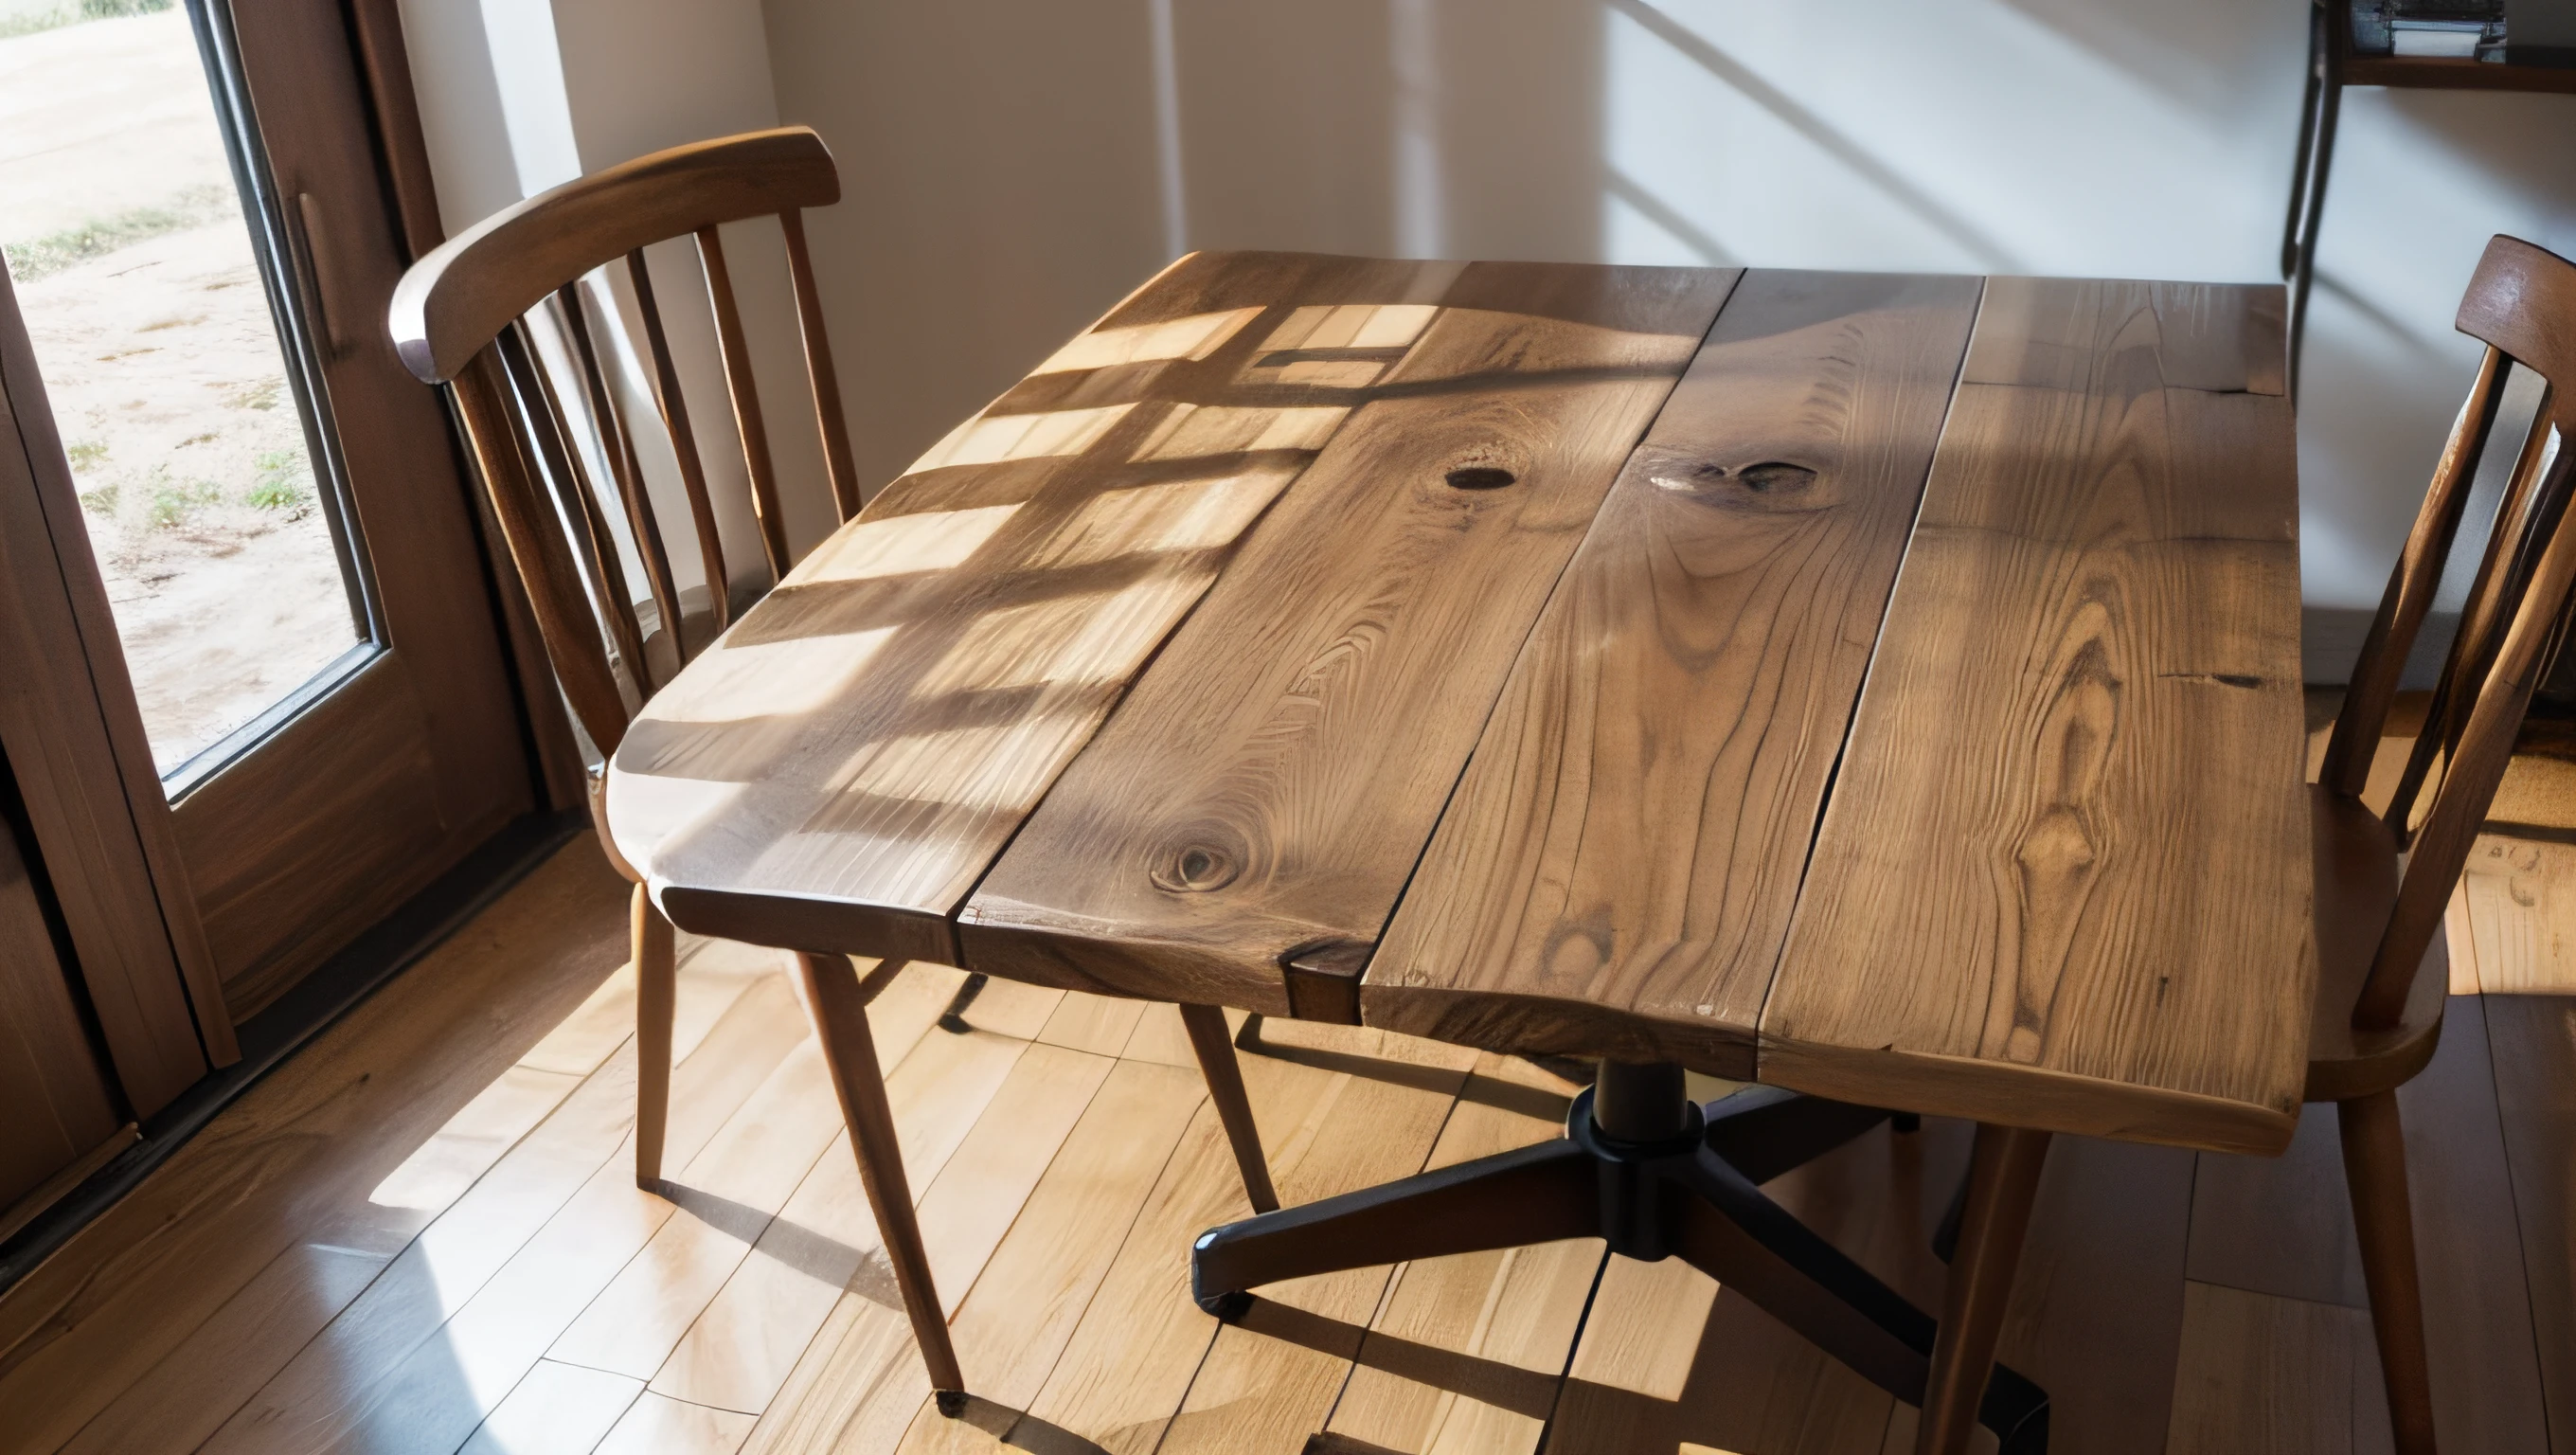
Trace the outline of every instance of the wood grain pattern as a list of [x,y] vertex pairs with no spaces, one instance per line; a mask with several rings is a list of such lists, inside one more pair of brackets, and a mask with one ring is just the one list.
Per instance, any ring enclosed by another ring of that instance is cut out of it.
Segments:
[[2299,1103],[2315,970],[2308,936],[2309,866],[2297,660],[2295,513],[2289,408],[2278,396],[2169,387],[2163,340],[2170,327],[2195,340],[2211,315],[2257,312],[2267,291],[1996,279],[1989,283],[1967,376],[2024,378],[2041,342],[2082,339],[2090,370],[2079,388],[2042,369],[2043,383],[1963,383],[1939,450],[1761,1027],[1762,1079],[1837,1097],[2078,1133],[2269,1152],[2287,1143]]
[[[435,1222],[204,1444],[208,1455],[293,1455],[343,1446],[463,1440],[671,1213],[670,1204],[637,1189],[620,1151],[631,1119],[633,1062],[623,1051],[605,1074],[595,1074],[571,1100]],[[802,1016],[782,982],[772,978],[747,991],[677,1076],[668,1145],[672,1159],[685,1167],[804,1030]],[[354,1364],[370,1368],[372,1378],[353,1388],[342,1373]]]
[[632,1405],[591,1455],[735,1455],[756,1425],[754,1416],[676,1401],[647,1390]]
[[[0,1297],[0,1327],[75,1347],[0,1371],[0,1448],[147,1455],[191,1451],[387,1269],[407,1300],[436,1298],[404,1244],[442,1219],[431,1271],[466,1280],[525,1237],[438,1338],[380,1343],[325,1333],[340,1399],[366,1403],[398,1372],[435,1400],[378,1410],[357,1432],[373,1449],[452,1448],[486,1411],[529,1404],[556,1376],[532,1356],[495,1361],[547,1307],[538,1268],[577,1259],[638,1203],[614,1139],[631,1087],[632,974],[612,974],[626,889],[583,845],[274,1075],[186,1150],[185,1176],[158,1179],[34,1281]],[[1184,1399],[1212,1442],[1239,1411],[1248,1447],[1296,1449],[1306,1435],[1263,1411],[1315,1408],[1294,1339],[1275,1390],[1233,1354],[1190,1396],[1215,1328],[1184,1296],[1189,1235],[1245,1211],[1239,1181],[1177,1025],[1136,1020],[1123,1058],[1021,1205],[1034,1160],[1012,1127],[1046,1097],[1026,1051],[968,1132],[950,1103],[976,1100],[986,1061],[956,1043],[1054,1027],[1073,998],[1001,982],[988,991],[995,1030],[921,1039],[951,1058],[936,1075],[897,1068],[891,1090],[905,1140],[957,1145],[924,1197],[926,1241],[941,1271],[969,1266],[1014,1202],[1019,1212],[954,1316],[955,1337],[985,1399],[956,1422],[937,1416],[882,1265],[861,1264],[761,1418],[760,1450],[875,1455],[1151,1449]],[[2180,1266],[2192,1157],[2169,1149],[2062,1139],[2050,1163],[2004,1338],[2004,1358],[2050,1389],[2058,1444],[2091,1455],[2146,1455],[2172,1430],[2172,1450],[2385,1452],[2388,1443],[2366,1313],[2307,1302],[2184,1287]],[[2404,1092],[2442,1399],[2453,1451],[2543,1449],[2528,1370],[2559,1392],[2572,1309],[2563,1205],[2576,1050],[2566,1001],[2496,997],[2453,1005],[2443,1060]],[[1552,1427],[1560,1452],[1648,1449],[1854,1455],[1908,1448],[1914,1419],[1742,1300],[1685,1268],[1610,1260]],[[1473,1384],[1364,1351],[1328,1427],[1378,1449],[1490,1449],[1487,1391],[1516,1392],[1515,1332],[1569,1327],[1584,1301],[1578,1279],[1479,1281],[1474,1257],[1407,1268],[1367,1322],[1335,1334],[1409,1359],[1484,1350]],[[1457,1078],[1455,1055],[1378,1031],[1271,1023],[1262,1040],[1313,1061],[1248,1057],[1252,1099],[1286,1166],[1380,1157],[1354,1143],[1421,1136],[1426,1120],[1381,1112]],[[1928,1245],[1964,1158],[1966,1128],[1937,1117],[1906,1136],[1881,1127],[1767,1187],[1775,1199],[1923,1306],[1938,1304],[1943,1274]],[[803,1018],[779,993],[780,954],[687,940],[677,990],[682,1100],[706,1115],[680,1138],[711,1164],[749,1124],[719,1129],[785,1060]],[[844,1147],[828,1148],[699,1325],[740,1332],[745,1374],[793,1344],[817,1282],[836,1288],[870,1221]],[[752,1418],[645,1392],[600,1448],[615,1455],[733,1450]],[[2256,1241],[2316,1236],[2311,1202],[2341,1218],[2331,1118],[2321,1114],[2320,1196],[2201,1218],[2250,1218]],[[1461,1149],[1477,1125],[1540,1127],[1540,1103],[1496,1095],[1488,1059],[1450,1107],[1442,1139]],[[597,1161],[583,1192],[535,1233],[509,1209],[554,1176],[537,1165],[578,1148]],[[874,1026],[936,1014],[958,972],[910,966],[871,1008]],[[954,1177],[974,1216],[948,1219],[927,1210]],[[2496,1028],[2493,1061],[2470,1053],[2480,1009]],[[269,1237],[292,1240],[248,1272]],[[2509,1316],[2527,1283],[2531,1321]],[[743,1277],[773,1263],[788,1281]]]
[[[622,955],[622,886],[586,844],[567,850],[477,922],[356,1010],[331,1034],[292,1063],[295,1074],[262,1082],[148,1180],[0,1298],[0,1428],[33,1449],[54,1450],[148,1376],[154,1395],[146,1430],[172,1423],[192,1431],[169,1445],[123,1436],[89,1448],[124,1451],[191,1450],[259,1383],[238,1366],[191,1379],[182,1349],[192,1331],[290,1249],[311,1237],[392,1257],[431,1214],[412,1209],[387,1219],[368,1202],[369,1191],[571,1009]],[[285,1345],[226,1344],[236,1366],[282,1365],[336,1306],[291,1316]],[[422,1059],[418,1045],[452,1036],[471,1042]]]
[[[2554,1449],[2576,1449],[2576,998],[2490,995],[2477,1002],[2489,1033],[2494,1085],[2522,1251],[2550,1441]],[[2416,1141],[2440,1135],[2437,1108],[2408,1106]],[[2471,1271],[2496,1271],[2500,1258]]]
[[2323,1108],[2304,1118],[2287,1151],[2274,1158],[2201,1153],[2193,1183],[2187,1275],[2195,1283],[2365,1310],[2367,1298],[2344,1185],[2335,1116]]
[[2182,1363],[2177,1378],[2167,1455],[2385,1455],[2392,1445],[2367,1315],[2360,1310],[2193,1282],[2186,1284]]
[[[1605,1252],[1601,1240],[1586,1238],[1502,1251],[1416,1261],[1402,1266],[1369,1326],[1323,1430],[1376,1448],[1404,1452],[1458,1451],[1529,1452],[1537,1448]],[[1436,1169],[1560,1136],[1564,1118],[1530,1114],[1553,1108],[1573,1088],[1529,1063],[1488,1055],[1479,1060],[1426,1165]]]
[[[1284,1013],[1290,1008],[1281,961],[1293,951],[1371,943],[1381,932],[1532,621],[1615,477],[1704,334],[1734,275],[1705,271],[1472,264],[1440,298],[1441,313],[1280,504],[1035,814],[958,919],[968,966],[1045,983]],[[1299,342],[1298,354],[1314,352],[1327,323]]]
[[[2514,996],[2561,995],[2576,992],[2576,846],[2487,835],[2479,837],[2469,859],[2447,936],[2456,992]],[[2464,961],[2474,969],[2472,985],[2459,984],[2459,968]]]
[[1185,258],[923,457],[652,702],[611,764],[608,822],[623,855],[648,875],[665,910],[684,928],[821,950],[860,948],[954,964],[958,954],[948,921],[1029,809],[1227,560],[1238,537],[1329,440],[1364,390],[1281,381],[1271,342],[1307,308],[1352,312],[1396,343],[1323,350],[1385,369],[1385,350],[1409,348],[1458,267],[1249,253]]
[[[12,1109],[0,1128],[0,1241],[51,1202],[69,1185],[49,1187],[65,1169],[82,1167],[92,1150],[111,1141],[120,1149],[132,1138],[121,1133],[107,1083],[88,1044],[72,990],[72,970],[62,964],[10,823],[0,818],[0,1104]],[[0,803],[17,796],[0,765]]]
[[[1266,1285],[1243,1320],[1219,1326],[1154,1450],[1158,1455],[1295,1455],[1328,1418],[1372,1319],[1382,1305],[1394,1270],[1377,1266]],[[1443,1046],[1327,1027],[1284,1027],[1349,1058],[1347,1072],[1300,1066],[1280,1067],[1326,1083],[1312,1111],[1286,1136],[1264,1138],[1281,1149],[1273,1158],[1283,1204],[1296,1205],[1419,1173],[1436,1149],[1475,1054]],[[1367,1062],[1382,1059],[1386,1071],[1401,1067],[1415,1076],[1369,1076]]]
[[2553,1229],[2519,1227],[2482,998],[2463,998],[2452,1006],[2432,1065],[2396,1093],[2407,1128],[2405,1158],[2411,1193],[2434,1419],[2442,1447],[2457,1450],[2541,1450],[2549,1444],[2543,1380],[2524,1245],[2549,1239]]
[[1756,1028],[1822,801],[1905,546],[1977,306],[1979,280],[1757,270],[1745,276],[1645,440],[1629,460],[1526,645],[1361,990],[1367,1022],[1497,1049],[1679,1061],[1698,1070],[1749,1079]]

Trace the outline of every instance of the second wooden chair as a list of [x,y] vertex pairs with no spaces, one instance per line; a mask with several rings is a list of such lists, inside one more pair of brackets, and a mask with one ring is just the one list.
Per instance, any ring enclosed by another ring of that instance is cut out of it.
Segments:
[[[2307,1100],[2336,1104],[2345,1168],[2399,1455],[2428,1455],[2435,1447],[2434,1420],[2397,1089],[2429,1064],[2438,1040],[2448,988],[2443,925],[2445,909],[2509,761],[2517,730],[2548,659],[2576,581],[2576,534],[2565,523],[2576,452],[2551,448],[2554,436],[2576,424],[2576,265],[2517,239],[2497,236],[2486,251],[2457,315],[2457,327],[2489,345],[2363,648],[2311,797],[2320,978],[2306,1086]],[[2541,404],[2519,449],[2451,647],[2389,808],[2376,814],[2361,801],[2412,644],[2430,608],[2516,364],[2544,380]],[[2437,761],[2444,767],[2419,825],[2414,810]]]

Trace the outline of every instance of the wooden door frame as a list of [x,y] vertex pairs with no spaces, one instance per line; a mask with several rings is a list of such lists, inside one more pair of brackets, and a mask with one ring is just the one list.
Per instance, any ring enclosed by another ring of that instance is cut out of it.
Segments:
[[[211,1071],[238,1063],[242,1052],[182,858],[173,813],[156,765],[36,357],[5,270],[0,270],[0,610],[0,747],[14,766],[31,833],[78,963],[74,971],[130,1115],[146,1120]],[[395,0],[346,0],[343,9],[400,247],[414,259],[444,238]],[[536,811],[558,813],[585,805],[585,767],[515,572],[498,568],[497,535],[483,491],[472,489],[476,526],[540,790]],[[450,411],[448,443],[458,479],[478,484]]]
[[[470,493],[542,786],[542,812],[588,810],[587,766],[572,727],[570,712],[553,674],[523,585],[509,557],[450,392],[440,391],[449,421],[449,439],[459,475],[475,484]],[[397,0],[346,0],[351,36],[374,126],[378,155],[407,261],[415,262],[446,240]]]
[[213,1068],[239,1059],[238,1045],[181,863],[171,812],[157,773],[105,589],[90,549],[72,477],[13,288],[0,269],[0,408],[8,428],[0,447],[0,734],[78,962],[77,972],[133,1115],[147,1117]]

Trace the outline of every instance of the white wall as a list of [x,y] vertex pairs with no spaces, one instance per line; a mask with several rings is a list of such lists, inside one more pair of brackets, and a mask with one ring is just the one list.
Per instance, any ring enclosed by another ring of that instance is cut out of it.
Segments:
[[[2306,44],[2307,0],[1812,0],[938,0],[553,0],[572,130],[583,167],[692,135],[775,119],[816,125],[841,161],[847,200],[810,220],[863,481],[878,483],[1183,247],[1270,247],[1443,256],[2115,275],[2249,281],[2275,279]],[[2357,610],[2373,604],[2476,355],[2448,320],[2486,236],[2503,230],[2576,254],[2576,97],[2347,92],[2309,336],[2301,425],[2304,584],[2312,606]],[[524,14],[545,0],[405,0],[422,69],[421,11]],[[458,83],[432,135],[489,130],[490,99]],[[803,536],[827,520],[817,475],[801,483]]]

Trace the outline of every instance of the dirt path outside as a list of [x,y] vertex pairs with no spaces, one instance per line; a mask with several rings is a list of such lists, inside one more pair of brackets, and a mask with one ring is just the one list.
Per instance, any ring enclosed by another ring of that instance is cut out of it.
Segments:
[[0,234],[80,495],[158,763],[165,772],[290,693],[357,640],[342,572],[316,499],[312,465],[186,16],[176,9],[7,35],[12,15],[45,7],[0,0]]

